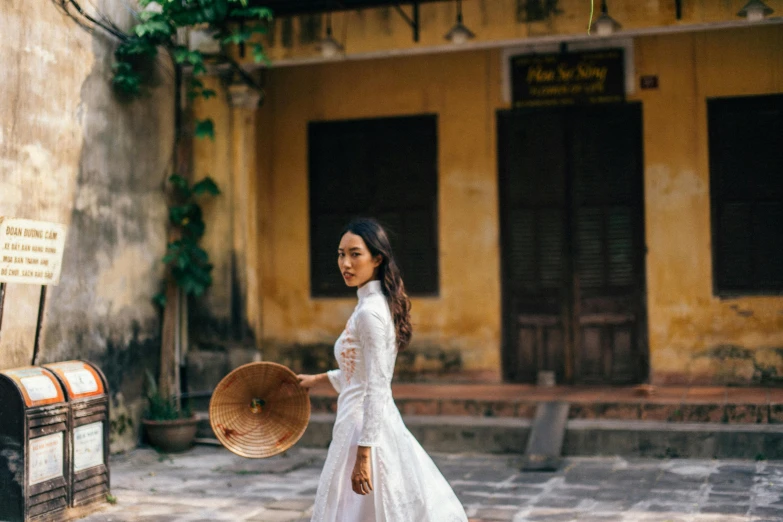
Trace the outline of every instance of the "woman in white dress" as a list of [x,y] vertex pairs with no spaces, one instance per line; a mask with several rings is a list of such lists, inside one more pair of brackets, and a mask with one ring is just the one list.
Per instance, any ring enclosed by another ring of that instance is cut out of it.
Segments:
[[331,442],[316,494],[312,522],[467,522],[465,511],[449,485],[436,466],[405,426],[392,397],[391,384],[397,352],[406,348],[411,339],[410,304],[385,231],[375,220],[361,219],[348,224],[342,235],[338,250],[338,264],[346,285],[358,288],[358,303],[335,345],[335,354],[339,369],[316,375],[298,375],[299,381],[306,389],[328,380],[338,393],[337,414]]

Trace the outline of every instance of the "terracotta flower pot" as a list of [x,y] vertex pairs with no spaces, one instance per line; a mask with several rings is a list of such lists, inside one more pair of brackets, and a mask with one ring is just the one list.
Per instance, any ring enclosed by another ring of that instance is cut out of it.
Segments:
[[185,451],[191,447],[196,435],[198,420],[196,416],[189,417],[191,418],[163,421],[159,421],[143,419],[143,424],[145,427],[147,435],[151,444],[166,453],[173,453]]

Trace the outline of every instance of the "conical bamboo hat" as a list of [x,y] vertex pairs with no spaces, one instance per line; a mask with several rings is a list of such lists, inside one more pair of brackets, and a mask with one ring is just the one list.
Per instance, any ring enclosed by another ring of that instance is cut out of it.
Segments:
[[310,403],[307,390],[301,387],[295,374],[285,366],[269,362],[254,362],[239,367],[223,378],[214,391],[210,403],[210,423],[218,439],[228,449],[238,455],[249,458],[267,458],[286,451],[298,441],[308,425],[310,414]]

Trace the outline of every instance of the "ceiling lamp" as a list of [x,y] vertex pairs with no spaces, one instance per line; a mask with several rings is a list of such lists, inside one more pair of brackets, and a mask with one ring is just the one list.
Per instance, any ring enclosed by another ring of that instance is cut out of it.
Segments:
[[461,4],[461,0],[457,0],[457,18],[456,23],[444,37],[453,44],[457,45],[462,44],[475,37],[475,34],[466,27],[463,23]]
[[317,47],[324,58],[335,58],[344,51],[343,46],[332,37],[331,13],[327,13],[327,19],[326,36],[319,43]]
[[737,14],[739,17],[746,17],[748,22],[753,22],[762,21],[767,16],[773,13],[773,9],[768,6],[761,0],[750,0]]
[[610,35],[622,27],[619,23],[608,15],[608,9],[606,0],[602,0],[601,9],[601,14],[592,25],[591,30],[595,32],[598,36],[606,36]]

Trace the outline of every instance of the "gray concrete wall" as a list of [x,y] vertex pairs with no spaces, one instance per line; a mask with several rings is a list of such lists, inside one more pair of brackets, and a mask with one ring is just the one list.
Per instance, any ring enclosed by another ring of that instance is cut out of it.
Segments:
[[[48,289],[40,347],[40,363],[76,359],[92,360],[106,372],[113,396],[112,451],[118,451],[137,444],[144,369],[156,371],[160,336],[159,313],[150,299],[158,291],[166,236],[166,206],[161,188],[170,171],[174,137],[174,101],[172,65],[162,58],[153,73],[155,84],[143,99],[130,102],[117,100],[110,83],[115,41],[100,32],[90,34],[58,10],[52,1],[6,0],[0,3],[0,66],[4,76],[0,90],[0,215],[65,223],[68,228],[60,285]],[[40,287],[8,284],[0,341],[0,370],[31,364]],[[94,4],[122,27],[130,27],[131,19],[125,0],[100,0]]]

